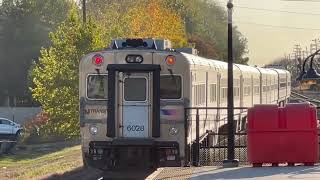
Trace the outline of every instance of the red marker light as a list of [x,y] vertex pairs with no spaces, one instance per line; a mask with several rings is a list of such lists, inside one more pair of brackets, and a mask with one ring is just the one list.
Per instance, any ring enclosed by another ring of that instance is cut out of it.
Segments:
[[97,66],[101,66],[103,64],[104,60],[103,56],[99,54],[98,54],[94,56],[92,60],[95,65]]
[[170,66],[175,64],[175,60],[176,61],[174,56],[170,55],[168,57],[167,55],[166,61],[167,65],[169,65]]

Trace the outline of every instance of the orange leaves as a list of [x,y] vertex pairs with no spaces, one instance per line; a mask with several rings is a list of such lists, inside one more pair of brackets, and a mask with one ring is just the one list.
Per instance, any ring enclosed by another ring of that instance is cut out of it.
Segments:
[[89,17],[93,17],[97,22],[103,26],[106,35],[106,39],[109,40],[117,38],[149,38],[168,39],[173,42],[174,47],[179,47],[187,45],[187,39],[184,22],[178,13],[170,8],[166,8],[164,0],[121,0],[123,1],[115,0],[97,0],[88,2],[88,8]]
[[172,41],[176,47],[180,47],[186,45],[186,34],[184,24],[180,16],[176,13],[170,9],[166,9],[163,5],[161,0],[151,0],[146,2],[145,0],[146,4],[138,4],[134,7],[130,8],[126,15],[127,17],[128,29],[129,29],[128,33],[128,37],[135,38],[139,37],[140,38],[155,38],[168,39]]

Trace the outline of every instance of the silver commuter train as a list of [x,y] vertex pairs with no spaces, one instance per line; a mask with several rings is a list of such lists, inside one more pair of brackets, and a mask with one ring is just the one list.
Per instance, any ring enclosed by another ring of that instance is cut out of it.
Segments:
[[[184,115],[184,107],[227,107],[227,63],[200,57],[189,52],[180,52],[191,49],[183,49],[179,52],[170,49],[170,41],[165,40],[141,39],[128,39],[126,40],[113,40],[110,48],[102,51],[90,53],[82,58],[79,69],[80,121],[83,159],[85,165],[106,170],[130,166],[156,167],[163,166],[182,166],[187,164],[185,149],[191,146],[195,138],[195,123],[186,122]],[[255,104],[285,103],[290,94],[290,73],[285,70],[260,68],[234,64],[234,107],[251,107]],[[226,124],[216,124],[212,122],[200,124],[200,136],[209,131],[217,132]],[[215,118],[224,118],[220,110],[216,110]],[[185,124],[191,124],[187,130]],[[239,122],[237,126],[245,126]]]

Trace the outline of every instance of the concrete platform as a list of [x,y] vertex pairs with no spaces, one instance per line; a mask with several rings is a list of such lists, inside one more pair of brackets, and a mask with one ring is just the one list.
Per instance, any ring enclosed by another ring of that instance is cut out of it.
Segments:
[[320,164],[315,166],[301,166],[289,167],[285,166],[275,167],[262,167],[258,168],[246,167],[228,168],[224,169],[220,167],[201,167],[197,168],[193,167],[189,168],[160,168],[148,177],[147,179],[166,180],[172,179],[175,180],[185,179],[200,180],[233,180],[237,179],[248,180],[262,180],[293,179],[297,179],[320,180]]

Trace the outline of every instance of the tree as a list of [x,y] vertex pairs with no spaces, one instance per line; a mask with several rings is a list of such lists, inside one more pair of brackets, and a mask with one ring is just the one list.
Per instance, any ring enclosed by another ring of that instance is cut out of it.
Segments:
[[[227,60],[227,20],[226,11],[215,3],[215,1],[197,0],[110,0],[89,0],[88,7],[89,16],[104,24],[106,31],[109,31],[110,37],[116,38],[139,37],[151,37],[166,38],[175,42],[176,47],[187,46],[186,42],[195,43],[201,55],[208,58]],[[245,56],[247,53],[247,40],[234,26],[234,55],[236,63],[246,64],[249,59]]]
[[199,51],[199,55],[205,57],[212,59],[214,59],[218,56],[216,51],[214,45],[209,43],[202,39],[198,36],[191,36],[189,39],[189,43],[191,43],[195,44],[195,48]]
[[60,25],[54,33],[50,33],[51,47],[41,49],[41,54],[38,64],[37,62],[32,72],[33,82],[35,86],[32,90],[32,94],[35,99],[40,102],[44,111],[49,114],[50,119],[44,127],[46,134],[55,134],[62,135],[66,137],[73,137],[79,135],[78,104],[78,68],[79,62],[82,56],[88,53],[105,47],[104,35],[103,30],[98,24],[91,20],[84,26],[81,22],[81,18],[77,15],[77,11],[75,8],[70,14],[67,20]]
[[[189,41],[193,42],[195,36],[196,37],[201,40],[201,49],[197,49],[203,53],[200,55],[210,58],[214,58],[223,60],[227,62],[227,18],[226,11],[221,7],[214,2],[216,1],[198,0],[164,0],[166,7],[172,9],[180,14],[185,23]],[[247,40],[234,26],[233,30],[234,56],[236,63],[247,64],[249,59],[244,56],[248,53],[247,46]],[[216,56],[212,57],[212,52],[216,52]],[[207,51],[210,54],[206,54]]]
[[66,18],[68,12],[74,3],[70,0],[3,0],[0,6],[0,97],[8,96],[12,97],[21,96],[25,96],[28,92],[27,76],[29,68],[33,59],[38,59],[40,48],[49,45],[48,33],[53,30],[54,30],[57,25]]
[[129,33],[129,37],[143,37],[141,38],[151,37],[163,39],[168,39],[172,41],[176,47],[181,47],[186,46],[186,35],[183,23],[181,17],[177,14],[173,13],[170,9],[164,8],[160,2],[156,0],[151,0],[143,6],[142,4],[131,9],[127,12],[127,16],[126,18],[128,23]]
[[107,33],[110,38],[151,38],[159,38],[168,39],[173,42],[174,47],[179,47],[186,46],[187,44],[186,34],[183,21],[178,14],[165,7],[162,1],[158,0],[138,0],[134,1],[130,0],[121,1],[109,0],[92,0],[88,2],[88,14],[103,25]]

